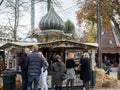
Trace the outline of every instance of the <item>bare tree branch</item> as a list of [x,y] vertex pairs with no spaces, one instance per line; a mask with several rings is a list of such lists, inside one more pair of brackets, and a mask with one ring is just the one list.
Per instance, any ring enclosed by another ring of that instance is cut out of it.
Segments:
[[0,2],[0,6],[2,4],[4,0],[1,0]]

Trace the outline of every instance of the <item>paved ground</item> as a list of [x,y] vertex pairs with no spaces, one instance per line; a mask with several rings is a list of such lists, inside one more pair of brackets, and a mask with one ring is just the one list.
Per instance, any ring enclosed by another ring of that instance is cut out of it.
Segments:
[[[112,69],[112,72],[110,72],[110,75],[115,78],[117,79],[117,71],[116,73],[117,69]],[[89,90],[120,90],[120,80],[119,83],[119,87],[116,89],[109,89],[111,88],[105,89],[100,89],[92,88]],[[73,89],[76,90],[84,90],[80,88],[81,89]],[[2,78],[0,78],[0,82],[2,82]],[[50,89],[48,90],[52,90],[54,89]],[[66,90],[65,88],[64,90]],[[71,89],[70,88],[70,90],[71,90]]]
[[[120,90],[120,88],[116,89],[89,89],[92,90]],[[81,88],[81,90],[82,90],[82,89]]]

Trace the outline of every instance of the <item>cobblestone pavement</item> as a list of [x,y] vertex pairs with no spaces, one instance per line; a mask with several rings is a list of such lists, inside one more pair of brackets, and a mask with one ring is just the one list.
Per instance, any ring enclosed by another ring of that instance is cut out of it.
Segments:
[[[113,69],[111,73],[110,71],[110,76],[111,76],[117,79],[117,70],[115,69]],[[92,88],[89,90],[120,90],[120,80],[119,83],[119,87],[116,89],[109,89],[111,88],[105,89],[100,89]],[[84,90],[81,88],[77,89],[73,89],[76,90]],[[0,77],[0,82],[2,82],[2,79]],[[50,89],[48,90],[52,90],[54,89]],[[64,90],[66,90],[65,88]],[[71,90],[71,89],[70,88],[70,90]]]
[[[89,89],[92,90],[120,90],[120,88],[116,89]],[[82,90],[82,89],[81,88],[81,90]]]

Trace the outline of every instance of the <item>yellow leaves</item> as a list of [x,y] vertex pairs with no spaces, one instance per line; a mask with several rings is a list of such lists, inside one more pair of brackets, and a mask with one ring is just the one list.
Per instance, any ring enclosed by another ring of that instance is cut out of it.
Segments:
[[96,38],[93,34],[88,33],[87,37],[87,41],[91,43],[93,43],[97,40],[94,38]]
[[[120,9],[120,4],[118,4],[117,0],[101,0],[100,11],[102,22],[102,26],[105,28],[110,28],[111,26],[110,19],[111,21],[111,16],[115,15],[114,14],[113,11],[116,11]],[[95,22],[96,21],[97,11],[97,2],[95,3],[94,4],[95,0],[89,0],[88,2],[84,4],[82,8],[80,8],[77,12],[77,19],[79,24],[81,24],[82,20],[86,19],[90,21]]]
[[85,35],[85,36],[87,40],[87,42],[93,43],[96,42],[97,37],[96,39],[97,35],[97,30],[96,23],[92,23],[91,25],[87,25],[87,29],[86,27],[87,31]]
[[84,19],[91,20],[92,17],[93,19],[96,13],[96,7],[92,4],[84,4],[83,8],[79,10],[78,10],[76,14],[77,14],[77,18],[79,23],[80,24],[83,18]]

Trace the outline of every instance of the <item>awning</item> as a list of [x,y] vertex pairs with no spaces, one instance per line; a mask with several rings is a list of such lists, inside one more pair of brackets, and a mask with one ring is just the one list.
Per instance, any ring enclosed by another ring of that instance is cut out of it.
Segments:
[[0,45],[0,50],[2,50],[10,48],[16,48],[27,47],[31,46],[35,44],[39,44],[38,43],[26,42],[10,42],[6,43],[1,46]]
[[31,47],[31,46],[36,44],[40,47],[51,47],[55,48],[59,47],[72,48],[70,47],[74,48],[77,47],[78,48],[85,49],[94,48],[98,48],[98,45],[97,44],[89,43],[83,43],[73,40],[57,40],[55,41],[46,42],[38,43],[32,42],[34,43],[30,42],[10,42],[3,44],[5,45],[0,46],[0,49],[3,50],[9,48],[18,48],[27,47]]

